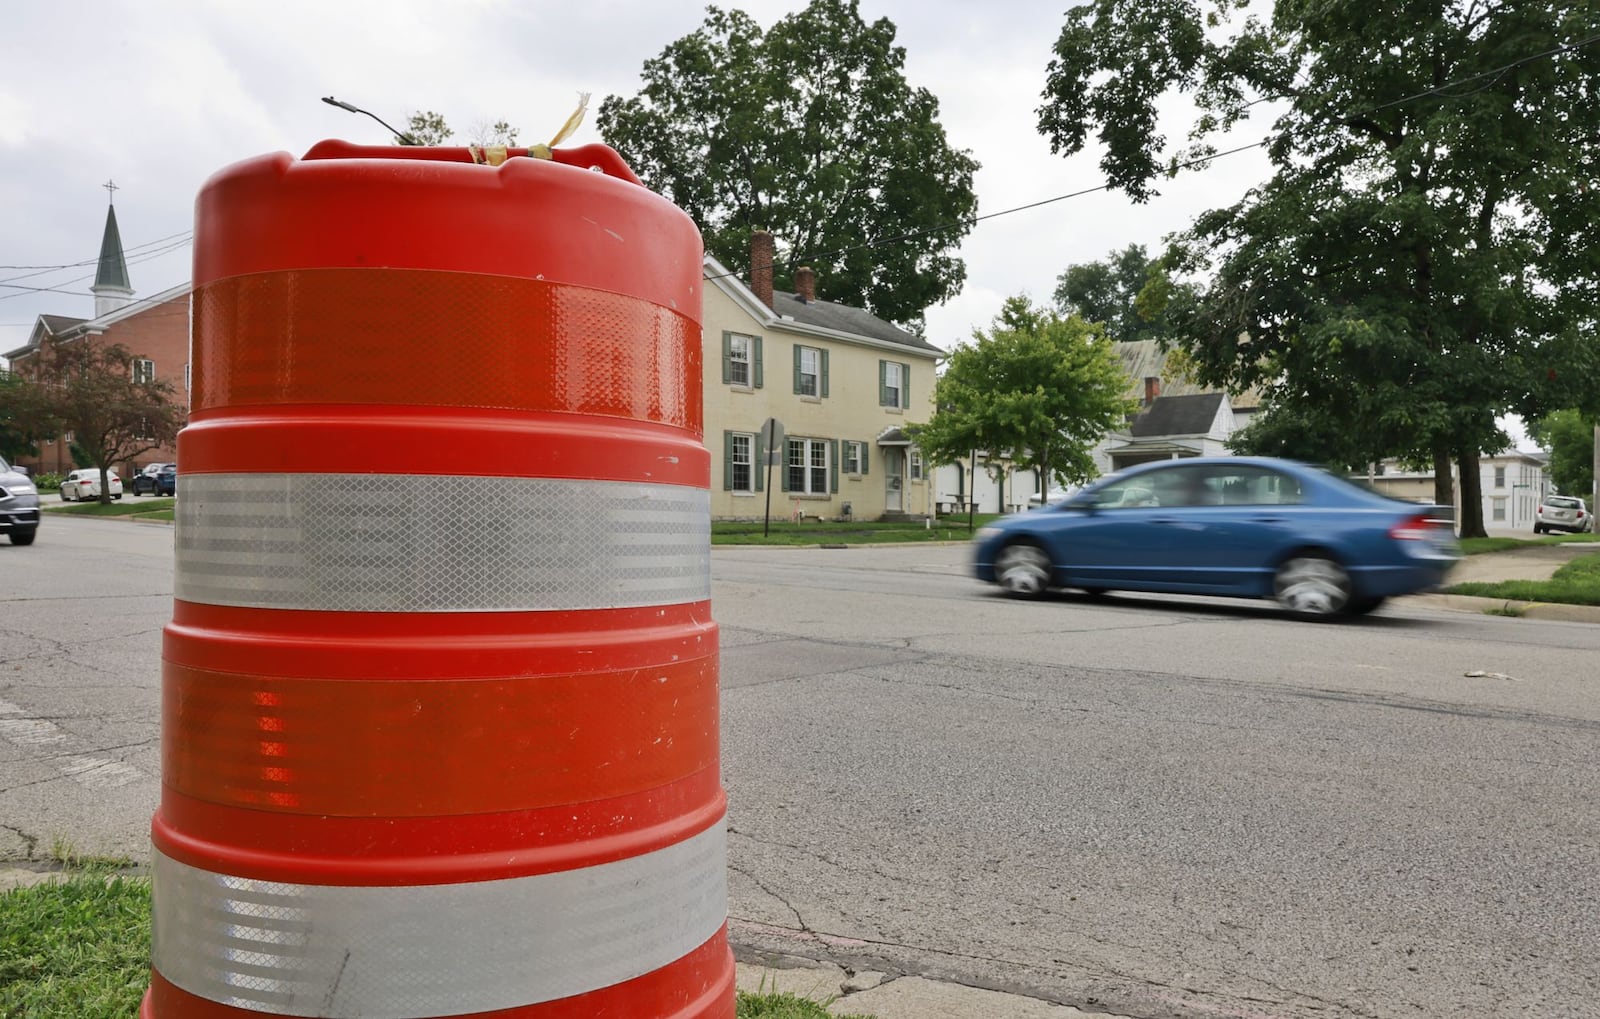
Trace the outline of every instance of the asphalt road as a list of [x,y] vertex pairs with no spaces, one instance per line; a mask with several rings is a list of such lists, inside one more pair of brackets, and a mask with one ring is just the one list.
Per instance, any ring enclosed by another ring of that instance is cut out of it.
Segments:
[[[731,935],[743,957],[764,949],[968,982],[1132,1016],[1600,1016],[1600,626],[1452,613],[1402,599],[1362,622],[1322,625],[1286,620],[1264,605],[1136,597],[1009,602],[966,578],[960,547],[716,550],[714,607],[723,631],[724,772],[730,799]],[[158,794],[157,711],[159,632],[171,609],[171,530],[111,521],[52,521],[31,549],[0,545],[0,859],[43,855],[60,839],[85,852],[147,857],[146,828]]]

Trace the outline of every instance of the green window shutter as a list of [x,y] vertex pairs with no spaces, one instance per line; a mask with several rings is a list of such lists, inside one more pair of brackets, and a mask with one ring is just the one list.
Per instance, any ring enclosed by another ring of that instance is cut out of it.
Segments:
[[755,460],[753,467],[753,489],[758,492],[763,491],[764,477],[766,471],[765,428],[757,432],[754,442]]
[[731,333],[724,331],[722,339],[722,384],[731,384],[731,356],[732,350]]
[[802,348],[798,345],[793,345],[793,394],[800,395],[801,389]]
[[733,486],[733,436],[731,432],[725,430],[724,435],[724,490],[732,490]]
[[829,493],[833,494],[839,492],[839,439],[829,440],[830,446],[830,472]]
[[886,382],[887,370],[887,362],[879,360],[879,388],[880,406],[889,406],[889,400]]
[[753,386],[758,389],[763,387],[762,337],[756,337],[753,341]]
[[860,463],[861,473],[865,476],[868,472],[868,451],[870,447],[870,443],[864,442],[861,445],[861,459]]
[[784,446],[782,455],[780,458],[779,472],[780,478],[780,490],[784,492],[790,491],[789,474],[789,462],[788,443],[786,439]]
[[901,388],[902,408],[908,409],[910,405],[909,385],[910,377],[910,364],[901,364],[902,372],[902,381]]
[[820,392],[822,397],[829,397],[829,352],[824,348],[820,353]]

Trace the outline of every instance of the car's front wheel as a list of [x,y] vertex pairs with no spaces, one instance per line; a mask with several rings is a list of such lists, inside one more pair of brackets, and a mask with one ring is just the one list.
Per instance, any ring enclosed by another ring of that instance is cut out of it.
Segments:
[[995,562],[995,573],[997,582],[1006,593],[1016,597],[1038,597],[1048,590],[1052,578],[1053,568],[1048,555],[1043,548],[1031,542],[1014,542],[1002,548]]
[[34,543],[36,535],[36,530],[29,530],[25,531],[13,531],[10,535],[11,544],[18,546],[26,546]]
[[1274,595],[1278,604],[1285,609],[1307,618],[1327,619],[1345,611],[1352,599],[1352,585],[1348,573],[1341,564],[1328,557],[1308,554],[1291,558],[1279,566],[1274,579]]

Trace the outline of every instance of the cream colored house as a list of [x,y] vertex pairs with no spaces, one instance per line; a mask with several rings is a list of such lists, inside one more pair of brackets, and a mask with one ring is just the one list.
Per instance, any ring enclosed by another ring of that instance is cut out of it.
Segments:
[[[875,520],[888,515],[924,515],[932,508],[926,466],[907,438],[906,427],[931,418],[938,348],[863,310],[816,299],[811,270],[796,270],[797,292],[773,291],[770,236],[753,252],[751,282],[740,281],[713,257],[706,255],[703,315],[705,441],[712,457],[711,510],[715,519],[760,519],[770,501],[772,518],[812,517]],[[768,469],[761,426],[771,417],[781,424],[783,439],[778,462]]]

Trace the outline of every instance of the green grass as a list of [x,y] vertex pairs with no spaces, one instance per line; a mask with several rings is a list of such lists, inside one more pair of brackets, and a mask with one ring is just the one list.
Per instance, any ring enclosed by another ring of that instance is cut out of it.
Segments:
[[785,992],[765,992],[761,993],[739,992],[737,998],[736,1019],[870,1019],[870,1017],[854,1014],[835,1016],[828,1012],[824,1004]]
[[[972,534],[965,516],[940,518],[930,528],[920,523],[813,520],[797,523],[787,519],[771,521],[770,534],[764,535],[761,521],[713,521],[712,526],[712,545],[729,545],[810,546],[840,544],[848,545],[969,540]],[[977,514],[974,519],[974,528],[999,518],[998,514]]]
[[115,500],[106,505],[99,502],[50,504],[43,507],[45,512],[54,514],[92,516],[117,516],[141,519],[172,520],[175,499],[168,497],[137,499],[126,495],[122,500]]
[[0,1017],[24,1019],[127,1019],[135,1015],[149,979],[150,941],[150,885],[146,878],[118,876],[94,866],[71,874],[65,880],[0,892]]
[[1592,534],[1556,534],[1525,539],[1500,537],[1470,538],[1461,540],[1460,544],[1465,555],[1483,554],[1539,545],[1556,545],[1570,543],[1587,543],[1600,541],[1600,536]]
[[1580,556],[1564,565],[1547,581],[1512,580],[1492,583],[1476,582],[1457,584],[1446,589],[1446,593],[1517,601],[1585,605],[1600,605],[1600,554]]

